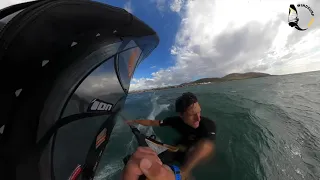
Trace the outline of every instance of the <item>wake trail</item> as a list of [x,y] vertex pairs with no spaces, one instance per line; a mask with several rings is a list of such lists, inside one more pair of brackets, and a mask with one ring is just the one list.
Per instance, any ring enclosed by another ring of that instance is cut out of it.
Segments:
[[[122,158],[117,159],[113,158],[108,159],[103,166],[100,171],[94,179],[95,180],[110,179],[114,179],[115,176],[123,169],[124,165],[122,161],[123,156]],[[155,93],[153,93],[150,98],[151,103],[152,107],[150,112],[146,119],[153,120],[155,120],[155,117],[161,113],[163,111],[168,110],[169,105],[171,104],[158,104],[157,100],[159,99],[159,95],[158,97]],[[118,141],[118,137],[122,135],[126,125],[123,121],[122,117],[117,117],[116,123],[111,136],[110,139],[108,146],[112,146],[112,142],[116,142]],[[123,146],[125,149],[125,154],[128,155],[133,153],[135,149],[138,145],[136,140],[133,134],[131,132],[131,138],[128,143],[127,143]],[[152,127],[148,127],[140,125],[136,126],[141,132],[147,136],[154,135],[152,134],[156,135]],[[153,146],[155,147],[151,147],[154,151],[158,153],[159,154],[165,150],[167,150],[157,146]],[[156,140],[161,142],[161,141],[157,136]],[[105,154],[110,157],[110,154]],[[107,147],[105,151],[107,152]]]
[[[147,117],[147,119],[151,120],[155,120],[155,117],[161,113],[162,111],[167,110],[170,105],[171,104],[158,104],[157,101],[159,98],[160,97],[155,95],[157,94],[153,93],[151,97],[152,110],[151,111]],[[138,129],[142,132],[148,136],[149,136],[155,133],[152,127],[148,127],[140,125],[138,125]]]
[[[151,99],[152,109],[150,113],[147,117],[147,119],[151,120],[155,120],[155,117],[161,113],[162,111],[167,110],[170,105],[171,104],[158,104],[157,100],[159,99],[159,96],[156,96],[156,95],[154,92],[151,97]],[[156,135],[152,127],[142,126],[143,125],[138,125],[138,127],[137,127],[141,132],[147,136]],[[159,154],[164,151],[167,150],[157,146],[150,146],[153,150]],[[161,139],[156,136],[156,140],[160,142],[162,142]]]

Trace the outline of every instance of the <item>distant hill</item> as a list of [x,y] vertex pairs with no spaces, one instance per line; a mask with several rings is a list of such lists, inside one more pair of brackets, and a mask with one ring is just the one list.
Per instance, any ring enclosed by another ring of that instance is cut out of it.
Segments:
[[239,79],[245,79],[252,78],[263,77],[270,76],[270,74],[263,73],[253,72],[250,72],[246,73],[235,73],[229,74],[221,78],[224,79],[234,80]]
[[129,92],[131,93],[155,91],[156,90],[166,89],[182,87],[195,85],[208,83],[219,82],[223,82],[228,81],[245,79],[256,78],[262,77],[271,76],[270,74],[255,72],[250,72],[246,73],[235,73],[229,74],[221,78],[204,78],[191,82],[178,85],[165,87],[148,89],[144,90],[135,91]]
[[246,73],[235,73],[229,74],[221,78],[205,78],[197,80],[192,82],[180,84],[183,85],[192,84],[196,84],[210,82],[221,82],[235,80],[247,79],[251,78],[255,78],[262,77],[271,76],[270,74],[255,72],[250,72]]

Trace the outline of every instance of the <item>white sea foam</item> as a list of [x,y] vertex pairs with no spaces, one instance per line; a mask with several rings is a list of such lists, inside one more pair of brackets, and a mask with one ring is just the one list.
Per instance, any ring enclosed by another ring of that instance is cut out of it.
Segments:
[[304,178],[304,174],[302,170],[298,168],[294,170],[296,171],[295,172],[298,174],[302,176],[302,178]]
[[[108,179],[112,179],[113,176],[121,171],[123,167],[123,164],[122,159],[118,159],[120,160],[113,161],[109,161],[109,163],[104,165],[100,172],[98,172],[94,179],[97,180]],[[158,97],[154,92],[151,97],[152,109],[148,116],[147,115],[146,119],[155,120],[155,117],[161,113],[162,111],[167,110],[170,104],[158,104],[157,100],[159,99],[159,95]],[[121,129],[126,127],[124,127],[124,123],[119,123],[123,121],[116,121],[118,122],[115,126],[113,130],[112,136],[110,138],[110,142],[117,139],[113,139],[121,134],[122,134]],[[125,143],[126,153],[129,154],[133,152],[136,145],[134,137],[132,133],[132,137],[130,141],[126,144]],[[140,125],[136,126],[140,131],[148,136],[155,134],[155,133],[152,127],[147,127]],[[157,153],[161,153],[164,149],[159,147],[155,146],[153,147],[152,147]],[[157,138],[158,141],[161,141],[158,137]]]
[[[162,111],[167,110],[170,105],[171,104],[158,104],[157,100],[159,99],[159,95],[158,97],[154,92],[151,97],[152,109],[152,110],[148,116],[147,115],[147,119],[154,120],[155,120],[156,116],[160,114]],[[153,135],[155,135],[155,133],[152,127],[147,127],[140,125],[139,124],[138,128],[140,131],[148,136]],[[157,152],[158,154],[164,151],[163,148],[156,146],[150,146],[153,150]],[[157,137],[157,141],[160,141],[161,143],[161,139]]]

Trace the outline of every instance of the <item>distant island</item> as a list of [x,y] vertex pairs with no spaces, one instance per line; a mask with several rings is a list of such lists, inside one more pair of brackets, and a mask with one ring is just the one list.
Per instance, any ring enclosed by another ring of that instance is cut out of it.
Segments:
[[221,78],[204,78],[194,81],[186,83],[181,84],[179,85],[163,87],[140,90],[132,91],[129,93],[134,93],[149,92],[159,90],[174,88],[178,88],[182,87],[193,86],[202,84],[206,84],[224,82],[229,81],[246,79],[263,77],[272,76],[272,75],[264,73],[254,72],[250,72],[246,73],[232,73],[225,76]]

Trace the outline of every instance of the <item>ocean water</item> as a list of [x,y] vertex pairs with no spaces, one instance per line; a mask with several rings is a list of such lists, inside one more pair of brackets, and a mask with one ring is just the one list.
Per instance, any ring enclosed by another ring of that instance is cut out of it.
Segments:
[[[227,82],[166,90],[129,95],[122,113],[126,119],[155,119],[160,120],[168,116],[176,115],[174,111],[174,100],[184,92],[189,91],[197,94],[202,110],[202,115],[208,117],[216,122],[217,126],[216,154],[213,160],[196,168],[193,173],[196,179],[233,180],[320,180],[320,72],[311,72],[307,73],[281,76],[276,76]],[[137,145],[130,130],[123,122],[123,118],[119,118],[100,164],[96,179],[119,179],[119,175],[123,167],[122,158],[134,151]],[[148,128],[139,126],[141,130],[147,134],[156,134],[159,140],[169,143],[178,135],[171,129],[166,127]]]

